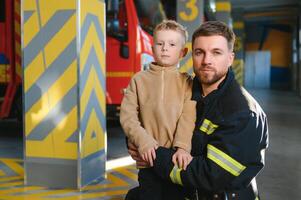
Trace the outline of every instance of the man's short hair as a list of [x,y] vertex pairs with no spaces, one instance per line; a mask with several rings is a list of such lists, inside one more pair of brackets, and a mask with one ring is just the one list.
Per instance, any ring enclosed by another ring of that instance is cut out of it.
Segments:
[[201,26],[195,30],[192,36],[192,46],[193,46],[195,39],[201,36],[214,36],[218,35],[222,36],[226,39],[228,44],[228,48],[233,51],[235,39],[235,35],[232,29],[230,28],[224,23],[220,21],[208,21],[201,24]]
[[188,39],[188,33],[185,27],[177,22],[173,20],[164,20],[156,26],[154,30],[154,37],[156,37],[156,33],[157,31],[166,30],[171,30],[179,32],[182,36],[184,40],[184,44],[182,45],[185,45]]

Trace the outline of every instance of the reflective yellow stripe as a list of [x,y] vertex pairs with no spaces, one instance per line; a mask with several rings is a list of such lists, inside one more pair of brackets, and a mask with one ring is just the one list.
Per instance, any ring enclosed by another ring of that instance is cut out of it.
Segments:
[[209,135],[213,133],[216,129],[217,127],[218,129],[218,125],[217,125],[213,123],[209,120],[208,119],[204,119],[204,120],[200,128],[200,130],[208,134]]
[[258,196],[257,198],[256,196],[255,200],[259,200]]
[[117,72],[112,72],[113,71],[109,72],[106,72],[106,76],[109,77],[132,77],[134,74],[134,72],[121,71]]
[[215,147],[209,144],[207,146],[207,157],[224,169],[229,172],[235,176],[239,176],[242,171],[246,168],[245,166],[239,163],[239,162],[232,158],[228,155]]
[[181,169],[176,166],[174,166],[174,167],[170,173],[170,175],[169,175],[172,182],[176,184],[183,185],[182,182],[180,174],[180,172],[183,170]]

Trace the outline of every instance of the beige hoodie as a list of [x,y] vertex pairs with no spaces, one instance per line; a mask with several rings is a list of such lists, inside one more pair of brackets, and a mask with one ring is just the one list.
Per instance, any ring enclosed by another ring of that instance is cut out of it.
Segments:
[[162,67],[152,63],[148,70],[139,72],[132,78],[124,96],[121,106],[120,121],[126,135],[138,148],[139,153],[143,153],[157,144],[168,148],[173,147],[179,147],[189,152],[191,149],[191,140],[193,131],[195,124],[196,112],[195,110],[196,102],[191,100],[192,88],[192,79],[188,74],[179,72],[176,67]]

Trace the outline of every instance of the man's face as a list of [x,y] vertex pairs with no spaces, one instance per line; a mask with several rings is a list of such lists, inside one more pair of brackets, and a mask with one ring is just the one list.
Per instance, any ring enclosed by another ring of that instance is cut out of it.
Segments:
[[184,55],[184,44],[183,46],[184,41],[183,37],[179,32],[171,30],[161,30],[156,32],[156,38],[155,36],[154,41],[153,52],[155,61],[160,65],[166,67],[174,66],[178,64],[180,60]]
[[208,86],[217,85],[224,79],[227,73],[229,66],[231,66],[234,58],[234,54],[228,47],[227,41],[225,37],[218,35],[213,36],[201,36],[196,38],[193,45],[193,60],[194,72],[200,80],[202,85]]

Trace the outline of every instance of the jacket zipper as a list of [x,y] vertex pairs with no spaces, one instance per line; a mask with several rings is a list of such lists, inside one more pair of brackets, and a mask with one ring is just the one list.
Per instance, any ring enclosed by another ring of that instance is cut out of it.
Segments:
[[163,68],[161,75],[161,80],[162,78],[161,82],[162,81],[161,87],[162,85],[161,92],[161,97],[163,102],[164,100],[164,89],[165,85],[164,82],[164,75],[165,71]]

